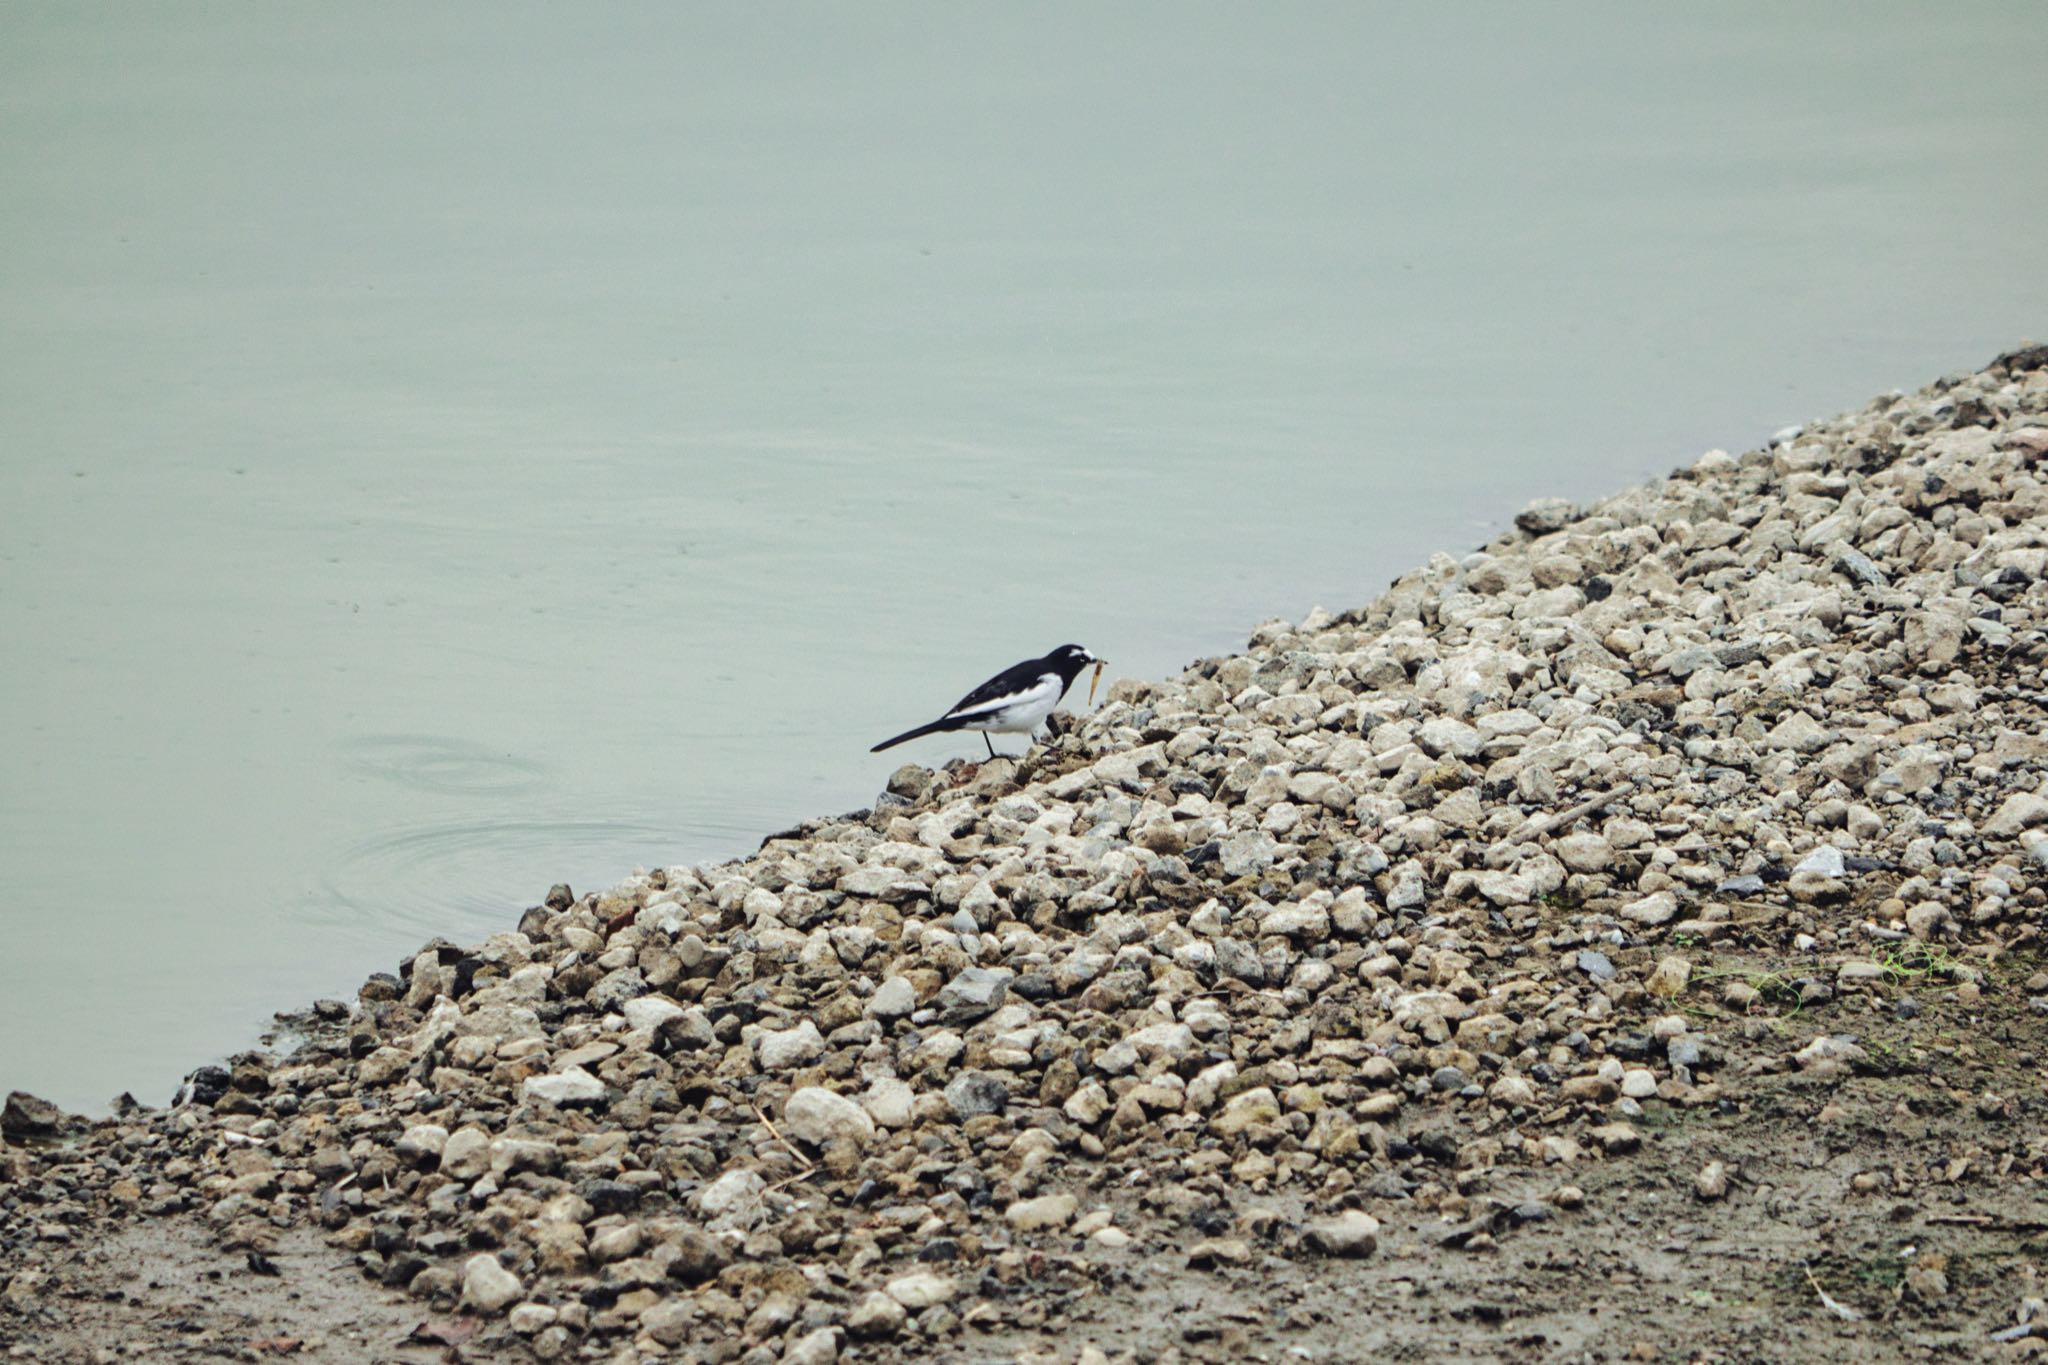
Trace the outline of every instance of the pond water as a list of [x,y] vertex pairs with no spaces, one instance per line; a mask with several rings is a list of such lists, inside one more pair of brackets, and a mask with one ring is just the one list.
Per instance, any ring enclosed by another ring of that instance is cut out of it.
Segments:
[[2048,117],[2040,6],[1658,7],[1185,6],[10,6],[0,77],[0,1082],[95,1112],[123,1089],[162,1104],[186,1070],[250,1043],[271,1012],[342,994],[437,933],[465,942],[509,926],[558,879],[585,890],[641,866],[723,858],[804,817],[866,805],[895,764],[980,749],[943,736],[867,754],[1011,661],[1078,639],[1137,677],[1235,646],[1260,619],[1358,603],[1434,550],[1467,551],[1540,494],[1592,498],[1722,447],[1986,360],[2048,319]]

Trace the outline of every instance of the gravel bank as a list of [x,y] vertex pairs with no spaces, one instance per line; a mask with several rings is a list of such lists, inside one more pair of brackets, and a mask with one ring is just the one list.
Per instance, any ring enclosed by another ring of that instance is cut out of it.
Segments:
[[650,870],[596,894],[556,892],[481,945],[442,943],[295,1020],[294,1046],[193,1073],[176,1105],[85,1125],[15,1096],[0,1157],[0,1338],[19,1359],[865,1360],[1654,1359],[1914,1358],[2043,1348],[2041,1063],[2048,981],[2039,964],[2048,823],[2048,351],[2037,348],[1583,508],[1546,500],[1479,553],[1437,557],[1361,609],[1260,626],[1245,651],[1160,682],[1131,681],[1027,760],[898,769],[872,811],[806,825],[725,866]]

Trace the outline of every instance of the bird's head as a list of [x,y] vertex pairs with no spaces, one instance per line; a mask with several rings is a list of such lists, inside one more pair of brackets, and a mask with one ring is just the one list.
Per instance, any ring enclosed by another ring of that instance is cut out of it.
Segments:
[[1090,705],[1093,701],[1095,684],[1099,682],[1104,662],[1086,648],[1076,644],[1066,644],[1052,651],[1047,657],[1047,663],[1058,672],[1066,685],[1070,686],[1083,670],[1093,665],[1096,671],[1090,687]]

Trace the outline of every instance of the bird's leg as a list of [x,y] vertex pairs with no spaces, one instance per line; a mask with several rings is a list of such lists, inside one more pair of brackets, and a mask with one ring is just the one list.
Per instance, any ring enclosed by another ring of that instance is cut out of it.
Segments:
[[991,760],[997,756],[990,739],[988,733],[983,731],[985,744],[988,750],[988,755]]

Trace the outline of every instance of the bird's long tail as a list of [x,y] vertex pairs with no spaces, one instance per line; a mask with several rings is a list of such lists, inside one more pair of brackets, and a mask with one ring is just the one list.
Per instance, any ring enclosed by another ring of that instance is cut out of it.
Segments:
[[943,718],[899,734],[872,747],[870,752],[879,752],[924,735],[958,728],[955,722],[948,718]]

